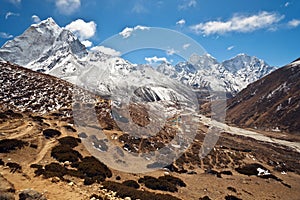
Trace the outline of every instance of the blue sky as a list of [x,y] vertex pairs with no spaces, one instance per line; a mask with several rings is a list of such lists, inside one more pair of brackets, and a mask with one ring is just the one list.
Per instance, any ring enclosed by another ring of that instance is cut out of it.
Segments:
[[[186,35],[201,45],[205,50],[219,61],[227,60],[239,53],[245,53],[263,59],[271,65],[281,66],[290,62],[300,56],[300,0],[294,0],[170,0],[91,0],[47,0],[43,1],[37,0],[0,0],[0,42],[1,46],[9,39],[20,34],[33,23],[52,17],[61,27],[66,27],[76,33],[79,39],[91,48],[105,41],[116,34],[139,30],[139,27],[159,27],[177,31]],[[134,58],[140,57],[134,62],[151,62],[166,60],[170,62],[173,60],[177,50],[170,47],[169,51],[144,51],[150,55],[146,60],[147,54],[137,53]],[[167,38],[157,38],[163,40]]]

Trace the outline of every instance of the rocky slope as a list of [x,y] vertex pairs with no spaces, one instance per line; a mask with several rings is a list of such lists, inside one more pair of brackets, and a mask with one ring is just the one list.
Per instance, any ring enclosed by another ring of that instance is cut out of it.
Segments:
[[300,127],[300,90],[299,92],[300,84],[300,64],[299,59],[275,71],[263,78],[251,84],[239,93],[232,99],[228,101],[227,117],[228,121],[237,125],[242,126],[261,129],[266,129],[276,131],[285,131],[295,133],[299,133]]

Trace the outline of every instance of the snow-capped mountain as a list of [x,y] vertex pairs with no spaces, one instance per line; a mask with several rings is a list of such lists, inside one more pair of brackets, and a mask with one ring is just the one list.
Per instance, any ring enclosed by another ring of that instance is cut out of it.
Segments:
[[268,74],[276,69],[275,67],[271,67],[264,61],[253,56],[249,56],[245,54],[240,54],[233,58],[229,60],[219,63],[215,58],[208,54],[206,54],[197,57],[196,63],[194,60],[192,65],[190,62],[185,62],[179,63],[173,67],[169,64],[165,63],[162,64],[156,69],[160,72],[168,76],[194,88],[207,88],[217,92],[219,90],[228,92],[234,95],[240,91],[244,88],[249,84],[259,79]]
[[0,51],[0,55],[3,59],[36,71],[40,71],[48,73],[55,67],[68,64],[68,62],[73,62],[87,55],[87,51],[85,47],[74,35],[74,34],[67,30],[58,26],[52,18],[49,18],[37,24],[32,24],[23,34],[7,42],[1,47]]
[[[150,73],[145,80],[151,79],[153,72],[144,65],[136,66],[121,58],[108,55],[98,51],[88,51],[85,47],[75,36],[72,32],[58,26],[51,17],[37,24],[33,24],[21,35],[5,43],[0,49],[0,57],[4,60],[12,62],[33,70],[53,75],[66,80],[75,84],[83,73],[93,67],[99,71],[107,72],[109,78],[96,86],[105,94],[110,93],[112,88],[119,84],[121,78],[129,78],[131,76],[137,76],[136,71],[139,73],[138,77],[142,77],[145,70]],[[275,69],[256,57],[251,57],[244,54],[240,54],[229,60],[219,63],[215,58],[208,54],[192,57],[193,62],[183,62],[173,66],[167,63],[162,63],[156,70],[166,76],[194,89],[200,89],[204,88],[215,91],[225,91],[234,95],[248,85],[248,84],[261,78]]]

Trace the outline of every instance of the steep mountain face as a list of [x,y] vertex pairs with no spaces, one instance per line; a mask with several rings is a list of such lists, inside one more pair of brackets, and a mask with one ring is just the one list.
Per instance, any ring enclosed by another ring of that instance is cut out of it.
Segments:
[[47,73],[56,66],[65,64],[69,60],[75,60],[83,57],[87,55],[87,51],[84,45],[69,31],[58,26],[52,18],[47,18],[49,19],[43,21],[38,24],[34,24],[29,27],[23,34],[7,42],[1,47],[0,51],[0,55],[3,59],[36,71],[41,71]]
[[221,90],[225,91],[234,95],[240,91],[244,88],[249,84],[261,78],[266,75],[275,70],[275,67],[271,67],[262,60],[252,56],[252,57],[245,54],[240,54],[233,58],[224,62],[220,63],[214,58],[210,54],[206,54],[199,57],[197,61],[194,65],[188,62],[184,62],[180,63],[173,67],[169,64],[164,63],[157,68],[158,71],[168,76],[194,88],[206,88],[214,91]]
[[[129,73],[136,73],[135,66],[121,58],[110,56],[100,52],[87,51],[83,44],[69,31],[58,26],[51,17],[37,24],[33,24],[21,35],[5,43],[0,49],[0,58],[20,65],[30,69],[52,75],[63,79],[73,83],[76,83],[80,75],[84,73],[92,66],[98,66],[97,69],[108,72],[109,80],[104,80],[101,84],[102,90],[105,94],[109,93],[110,88],[116,86],[123,75],[130,76]],[[197,57],[197,62],[190,63],[185,61],[174,66],[164,63],[157,67],[157,71],[168,77],[195,89],[206,89],[216,91],[224,91],[231,95],[234,95],[245,87],[250,83],[259,79],[271,72],[275,68],[269,66],[263,61],[257,58],[241,54],[227,61],[220,63],[208,53]],[[140,65],[138,70],[142,73],[144,65]],[[155,73],[151,71],[149,77]],[[110,72],[106,71],[110,67]],[[140,73],[139,77],[144,77]]]
[[228,101],[227,118],[228,122],[247,127],[277,131],[285,131],[299,133],[300,127],[300,82],[300,62],[299,59],[275,71],[263,78],[251,84],[239,93],[232,99]]

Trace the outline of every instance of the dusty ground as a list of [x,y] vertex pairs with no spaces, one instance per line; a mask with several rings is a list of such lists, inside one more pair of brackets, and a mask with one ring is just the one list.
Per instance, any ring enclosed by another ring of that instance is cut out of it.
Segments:
[[[181,167],[189,171],[193,171],[194,174],[171,172],[160,170],[145,174],[136,174],[128,173],[112,170],[113,174],[110,180],[121,182],[125,180],[137,180],[141,177],[148,175],[158,177],[168,173],[183,180],[187,186],[178,188],[178,192],[173,193],[151,190],[142,185],[140,190],[147,190],[152,192],[167,193],[185,200],[191,200],[206,196],[212,199],[224,199],[228,195],[233,195],[241,199],[299,199],[300,195],[300,175],[295,172],[287,171],[287,174],[282,174],[280,170],[276,171],[274,166],[268,163],[270,161],[277,161],[280,159],[288,164],[291,160],[295,162],[295,165],[289,166],[291,170],[300,166],[299,154],[295,152],[287,151],[282,150],[282,146],[263,141],[257,142],[253,139],[246,139],[242,137],[238,137],[232,134],[223,133],[215,148],[207,158],[199,161],[194,160],[189,153],[195,151],[192,149],[184,155],[184,164],[175,163],[176,167]],[[67,121],[60,121],[51,116],[47,116],[41,121],[35,120],[31,117],[25,115],[21,118],[17,118],[4,121],[0,125],[0,139],[19,139],[37,145],[37,148],[33,148],[28,145],[21,149],[13,151],[9,153],[0,153],[0,157],[5,163],[12,162],[18,163],[22,166],[22,170],[14,173],[6,166],[0,166],[0,172],[7,180],[13,184],[16,190],[15,197],[17,198],[19,191],[30,188],[42,193],[49,199],[88,199],[93,194],[99,194],[104,192],[99,189],[102,184],[95,184],[88,186],[84,185],[82,179],[71,177],[66,177],[73,182],[69,184],[63,181],[54,182],[53,178],[47,179],[34,175],[34,169],[30,168],[30,164],[39,164],[44,165],[55,161],[50,154],[51,149],[58,143],[56,138],[46,139],[41,132],[46,128],[53,128],[59,130],[62,134],[59,138],[66,136],[70,136],[77,137],[77,133],[64,127],[69,125]],[[264,179],[260,177],[240,174],[234,169],[240,165],[250,164],[248,163],[257,163],[261,164],[282,181],[271,179]],[[202,132],[198,137],[194,144],[195,149],[202,144],[201,139],[204,136],[206,127],[202,125]],[[215,174],[204,171],[211,168],[218,172],[227,171],[232,172],[232,175],[221,174],[220,178]],[[81,143],[76,149],[84,156],[91,155]],[[107,131],[107,134],[117,132],[115,131]],[[117,175],[121,177],[121,180],[116,180]],[[243,151],[243,149],[251,149],[251,151]],[[285,156],[288,160],[283,160]],[[223,162],[220,157],[225,159]],[[267,144],[273,147],[266,146]]]

